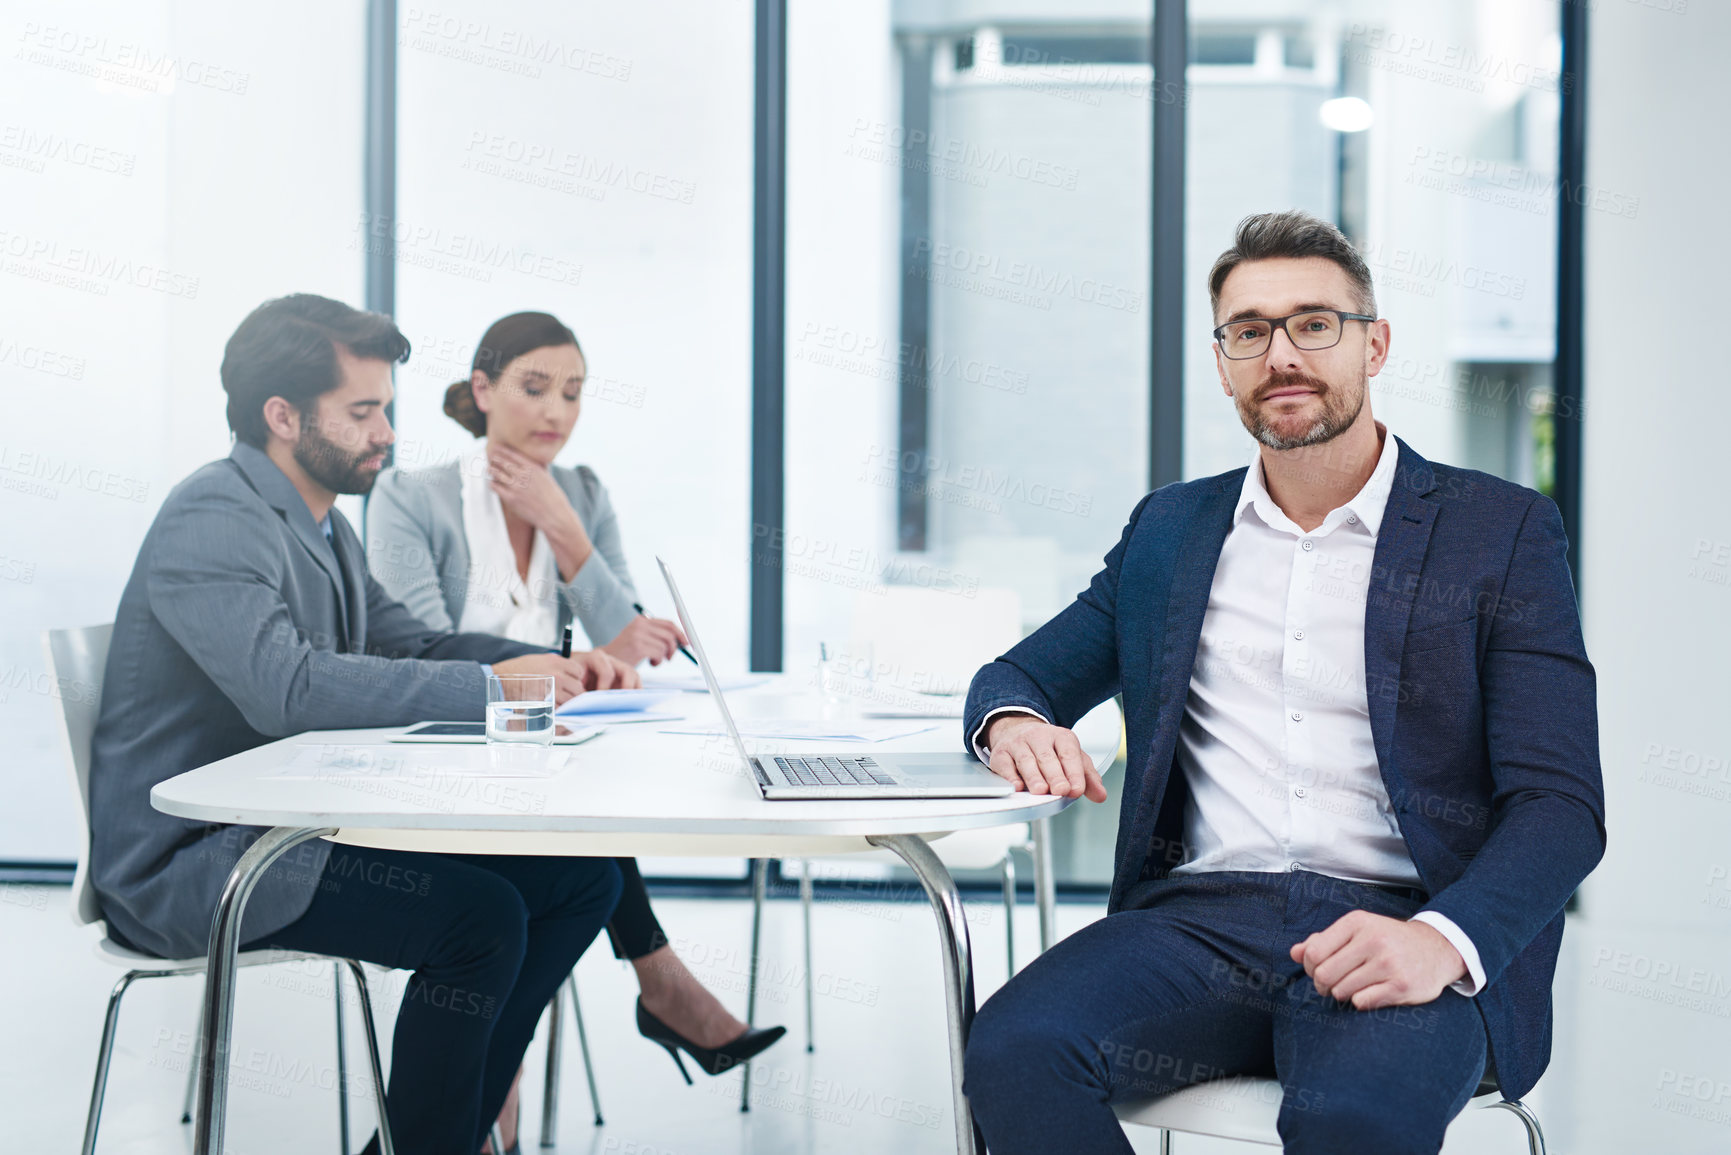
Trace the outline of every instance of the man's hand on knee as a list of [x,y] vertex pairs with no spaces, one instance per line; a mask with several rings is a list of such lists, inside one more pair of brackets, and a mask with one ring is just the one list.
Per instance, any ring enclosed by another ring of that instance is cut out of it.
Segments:
[[1424,922],[1405,921],[1360,910],[1347,913],[1325,929],[1292,946],[1291,958],[1302,965],[1321,995],[1347,1001],[1360,1011],[1400,1005],[1421,1005],[1435,1000],[1449,985],[1467,976],[1466,962],[1441,933]]
[[990,751],[990,770],[1032,794],[1051,794],[1066,797],[1085,797],[1098,803],[1107,799],[1107,792],[1092,759],[1082,748],[1073,731],[1048,724],[1030,715],[1004,715],[993,720],[985,736],[985,743]]

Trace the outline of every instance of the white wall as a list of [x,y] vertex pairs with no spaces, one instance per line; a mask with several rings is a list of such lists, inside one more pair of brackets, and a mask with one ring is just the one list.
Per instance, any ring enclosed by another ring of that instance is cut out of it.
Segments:
[[[1731,1065],[1725,1042],[1731,997],[1731,751],[1731,514],[1725,498],[1726,390],[1722,322],[1697,315],[1724,302],[1726,182],[1724,56],[1731,39],[1731,5],[1675,1],[1602,0],[1593,7],[1589,77],[1588,210],[1582,593],[1588,649],[1598,669],[1602,756],[1608,799],[1609,853],[1583,892],[1580,1004],[1559,1003],[1559,1016],[1603,1025],[1564,1052],[1610,1062],[1637,1108],[1620,1111],[1592,1101],[1574,1104],[1579,1127],[1611,1150],[1724,1151],[1730,1143],[1723,1112]],[[1684,1081],[1719,1089],[1716,1105],[1679,1093]],[[1699,1108],[1717,1108],[1717,1119],[1694,1117]]]
[[[1731,865],[1731,511],[1725,498],[1727,380],[1721,364],[1724,324],[1689,317],[1724,301],[1724,190],[1731,166],[1722,147],[1704,147],[1703,127],[1726,114],[1721,57],[1731,38],[1731,7],[1690,4],[1682,16],[1625,3],[1601,3],[1594,15],[1589,107],[1588,180],[1590,190],[1639,198],[1633,218],[1588,210],[1582,589],[1588,645],[1599,672],[1602,744],[1612,826],[1609,853],[1586,891],[1592,914],[1725,929],[1731,917],[1701,900],[1709,871]],[[1705,343],[1705,352],[1680,349],[1686,339]]]

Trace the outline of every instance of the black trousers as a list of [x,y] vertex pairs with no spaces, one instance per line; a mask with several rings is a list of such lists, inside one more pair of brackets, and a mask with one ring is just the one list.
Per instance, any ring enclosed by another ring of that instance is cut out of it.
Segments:
[[477,1155],[489,1123],[497,1116],[544,1007],[613,912],[621,889],[619,869],[611,859],[413,853],[340,846],[333,850],[310,908],[300,919],[247,948],[266,945],[354,958],[412,972],[397,1015],[386,1104],[396,1149],[411,1155]]
[[619,858],[614,860],[619,869],[622,885],[619,902],[606,928],[615,956],[623,960],[633,960],[644,956],[668,944],[668,939],[654,915],[645,883],[634,858]]

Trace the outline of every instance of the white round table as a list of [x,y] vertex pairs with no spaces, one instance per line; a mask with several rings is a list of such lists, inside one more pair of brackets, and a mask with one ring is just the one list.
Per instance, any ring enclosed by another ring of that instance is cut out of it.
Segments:
[[[841,853],[880,847],[894,851],[915,872],[932,903],[942,944],[958,1152],[984,1152],[962,1092],[962,1062],[974,1008],[970,946],[959,893],[929,841],[958,830],[1033,821],[1036,841],[1036,894],[1040,902],[1043,939],[1049,938],[1052,883],[1044,820],[1064,809],[1070,800],[1021,793],[998,799],[764,801],[727,736],[662,733],[666,727],[720,724],[707,695],[683,694],[665,705],[686,715],[682,722],[617,724],[582,746],[551,748],[567,757],[551,776],[524,776],[521,767],[497,775],[488,746],[385,744],[393,729],[309,732],[252,749],[166,780],[151,790],[152,805],[167,813],[197,821],[270,827],[233,868],[212,922],[195,1125],[194,1155],[222,1152],[236,956],[246,899],[264,870],[289,848],[313,838],[406,851],[594,856],[742,856],[761,860]],[[754,756],[835,751],[924,752],[961,749],[960,721],[944,717],[923,733],[868,745],[833,741],[746,739]],[[744,729],[758,718],[822,717],[822,703],[783,677],[762,689],[727,696]],[[1077,735],[1102,768],[1110,762],[1121,732],[1117,708],[1107,701],[1076,724]],[[362,756],[380,772],[318,771],[334,757]]]

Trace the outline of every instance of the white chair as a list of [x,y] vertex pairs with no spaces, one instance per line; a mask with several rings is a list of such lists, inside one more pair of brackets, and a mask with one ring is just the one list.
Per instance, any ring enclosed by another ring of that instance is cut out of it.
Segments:
[[[1153,1127],[1160,1132],[1160,1155],[1172,1155],[1174,1132],[1216,1137],[1278,1148],[1282,1145],[1276,1126],[1284,1090],[1276,1079],[1262,1077],[1236,1076],[1195,1084],[1146,1101],[1115,1106],[1117,1117],[1126,1126]],[[1469,1108],[1502,1108],[1515,1114],[1525,1126],[1530,1155],[1545,1155],[1544,1137],[1536,1116],[1522,1101],[1502,1098],[1493,1075],[1484,1080],[1469,1103]]]
[[[45,637],[50,676],[58,690],[64,747],[80,807],[82,833],[70,911],[76,924],[101,926],[103,934],[95,949],[100,958],[127,969],[113,988],[108,1002],[81,1152],[86,1155],[94,1153],[123,995],[138,979],[203,974],[207,966],[205,958],[165,959],[124,948],[107,936],[99,901],[89,879],[89,775],[91,740],[99,713],[101,688],[113,625],[47,631]],[[337,1077],[341,1152],[347,1155],[349,1134],[341,969],[347,966],[358,990],[378,1110],[378,1130],[384,1155],[394,1151],[384,1110],[385,1087],[365,974],[358,961],[302,952],[261,950],[241,952],[239,966],[256,966],[322,959],[332,962],[337,1043]],[[191,1122],[193,1079],[200,1061],[198,1046],[203,1026],[194,1034],[189,1056],[189,1078],[181,1122]]]
[[[556,1139],[562,1043],[562,993],[556,990],[547,1010],[548,1037],[544,1079],[542,1116],[539,1145],[543,1148],[554,1148]],[[574,970],[566,979],[563,988],[569,997],[575,1021],[595,1126],[603,1124],[596,1079],[576,984],[576,975]]]

